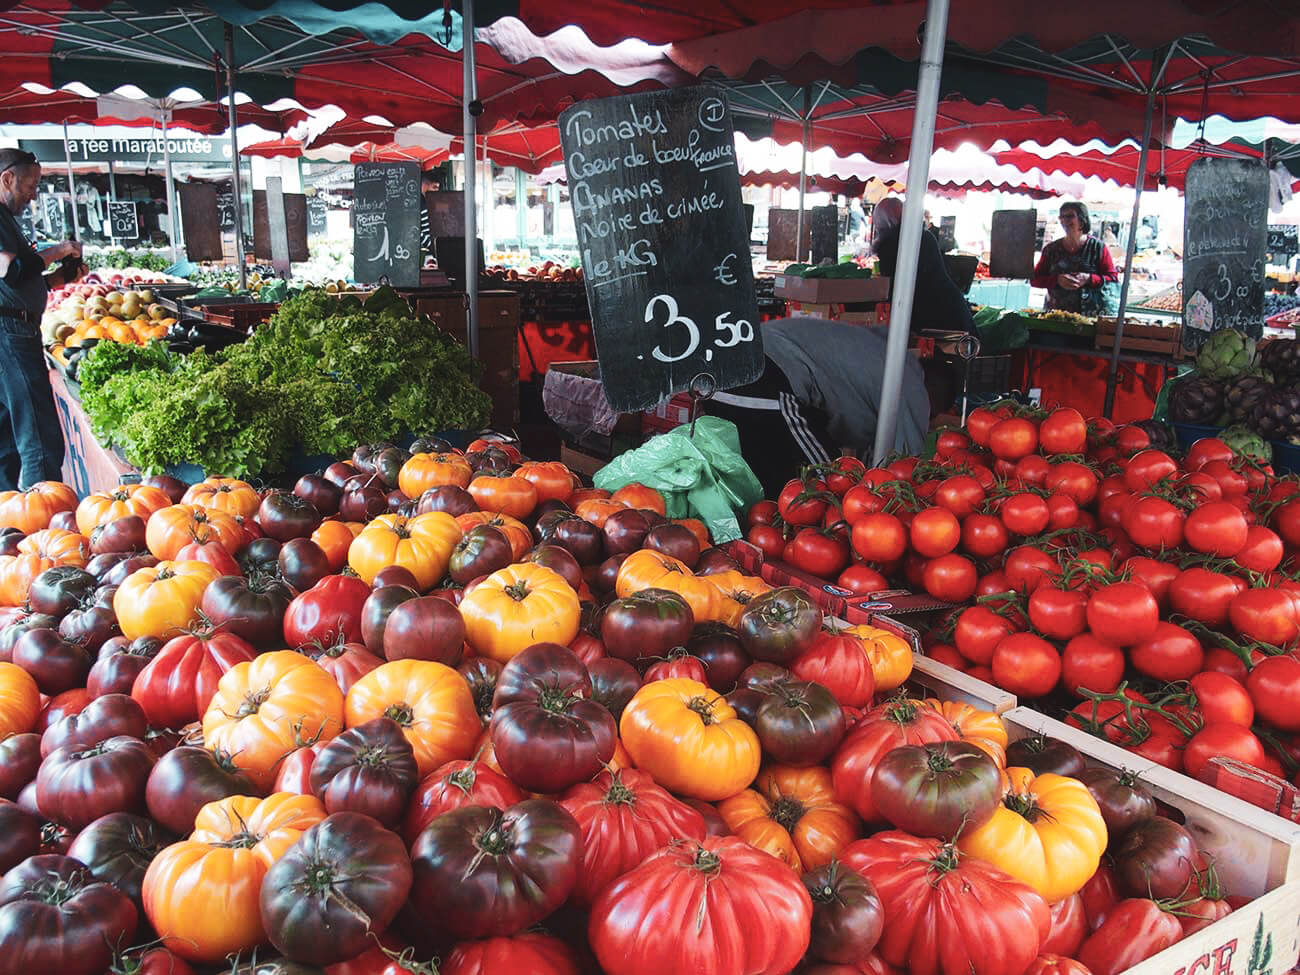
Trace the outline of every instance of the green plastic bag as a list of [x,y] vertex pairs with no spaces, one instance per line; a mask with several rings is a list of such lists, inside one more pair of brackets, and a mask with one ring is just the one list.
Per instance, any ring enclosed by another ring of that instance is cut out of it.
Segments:
[[1195,374],[1194,368],[1190,365],[1181,365],[1177,367],[1175,375],[1163,383],[1156,398],[1153,411],[1153,419],[1165,422],[1169,419],[1168,415],[1169,401],[1173,388],[1179,380]]
[[654,437],[642,447],[625,452],[595,474],[593,480],[596,487],[613,491],[635,481],[659,490],[665,498],[669,518],[695,517],[703,521],[716,543],[742,538],[742,532],[736,515],[763,497],[762,487],[741,455],[737,427],[728,420],[703,415],[696,420],[692,437],[690,424],[685,424],[665,434]]

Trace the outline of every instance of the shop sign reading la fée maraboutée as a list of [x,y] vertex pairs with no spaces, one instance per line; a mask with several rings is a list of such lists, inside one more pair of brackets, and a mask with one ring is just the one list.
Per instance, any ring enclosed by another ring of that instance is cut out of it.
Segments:
[[[129,137],[125,138],[74,138],[67,142],[73,162],[108,162],[122,163],[138,161],[161,164],[164,153],[163,139],[159,138]],[[173,162],[230,162],[231,156],[229,140],[192,137],[167,139],[167,146]],[[40,162],[63,162],[65,158],[64,142],[60,139],[20,140],[20,148],[33,153]]]

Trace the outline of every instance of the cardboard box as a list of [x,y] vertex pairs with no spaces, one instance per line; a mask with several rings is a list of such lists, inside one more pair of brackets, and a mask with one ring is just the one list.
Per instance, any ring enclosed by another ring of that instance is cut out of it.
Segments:
[[890,292],[891,281],[888,277],[878,276],[867,278],[805,278],[797,275],[779,274],[774,276],[774,292],[776,296],[803,303],[822,304],[848,303],[887,300]]

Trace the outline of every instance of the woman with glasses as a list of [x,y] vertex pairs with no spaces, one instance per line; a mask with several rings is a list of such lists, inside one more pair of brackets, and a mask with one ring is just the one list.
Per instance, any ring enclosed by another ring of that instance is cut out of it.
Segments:
[[1060,207],[1059,220],[1066,235],[1047,244],[1043,250],[1031,280],[1031,286],[1048,289],[1045,308],[1091,315],[1114,314],[1118,298],[1118,274],[1108,250],[1098,238],[1091,235],[1091,223],[1086,205],[1076,202],[1067,202]]
[[46,276],[47,267],[67,257],[80,258],[81,245],[74,241],[65,241],[37,251],[24,236],[16,218],[36,198],[41,169],[34,155],[14,148],[0,149],[0,490],[24,489],[42,480],[60,480],[65,446],[42,349],[39,325],[50,285],[62,286],[63,269]]

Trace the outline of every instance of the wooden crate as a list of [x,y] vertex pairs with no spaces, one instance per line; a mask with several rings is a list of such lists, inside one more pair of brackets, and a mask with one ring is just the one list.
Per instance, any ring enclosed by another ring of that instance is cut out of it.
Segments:
[[[1038,733],[1075,746],[1091,764],[1129,770],[1162,802],[1177,810],[1203,851],[1215,857],[1215,868],[1229,893],[1253,898],[1249,904],[1125,972],[1124,975],[1262,975],[1287,972],[1300,957],[1300,828],[1256,807],[1027,708],[1017,708],[1002,715],[1012,741]],[[1257,939],[1260,945],[1271,944],[1271,960],[1267,965],[1251,967]]]
[[[1141,352],[1158,355],[1166,355],[1176,360],[1183,358],[1181,341],[1182,335],[1182,324],[1166,325],[1149,325],[1126,321],[1122,341],[1122,351]],[[1098,318],[1095,348],[1102,349],[1113,349],[1117,324],[1115,319]]]

